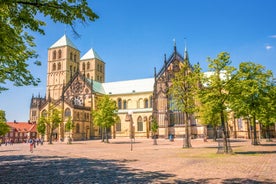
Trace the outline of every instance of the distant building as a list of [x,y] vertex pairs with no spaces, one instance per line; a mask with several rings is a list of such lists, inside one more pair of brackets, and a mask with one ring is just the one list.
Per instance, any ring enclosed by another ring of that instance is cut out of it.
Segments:
[[9,132],[3,137],[2,138],[2,143],[6,142],[4,141],[6,140],[11,141],[15,143],[20,143],[25,141],[31,138],[37,138],[37,133],[36,124],[28,122],[19,122],[13,121],[15,122],[7,122],[7,124],[10,128],[10,132]]

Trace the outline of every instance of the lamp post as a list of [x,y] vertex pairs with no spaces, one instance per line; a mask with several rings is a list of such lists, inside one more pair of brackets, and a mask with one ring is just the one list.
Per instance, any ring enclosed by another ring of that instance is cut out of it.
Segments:
[[128,112],[129,118],[129,123],[130,121],[129,126],[129,134],[130,138],[131,152],[133,149],[133,139],[134,135],[133,128],[133,124],[132,117],[133,111],[129,110]]

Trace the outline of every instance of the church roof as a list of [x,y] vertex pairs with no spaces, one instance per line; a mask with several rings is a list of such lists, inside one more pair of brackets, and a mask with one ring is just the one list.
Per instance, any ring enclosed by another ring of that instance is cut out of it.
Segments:
[[103,61],[101,58],[93,48],[92,48],[82,56],[80,60],[95,59],[97,59]]
[[65,35],[63,35],[60,39],[53,44],[50,48],[54,48],[64,46],[69,46],[78,50],[78,49],[69,38]]
[[109,95],[120,94],[138,93],[147,92],[152,92],[153,90],[154,82],[154,78],[145,78],[147,79],[143,79],[131,80],[123,81],[104,83],[102,84],[105,92],[105,94]]

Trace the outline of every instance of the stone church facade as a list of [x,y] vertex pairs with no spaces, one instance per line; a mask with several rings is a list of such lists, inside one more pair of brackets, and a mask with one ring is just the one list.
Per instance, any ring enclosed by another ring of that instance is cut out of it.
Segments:
[[[108,131],[111,138],[122,137],[129,137],[132,131],[136,137],[141,137],[150,138],[152,135],[150,128],[153,117],[157,120],[159,127],[158,133],[159,137],[167,138],[171,134],[177,137],[181,137],[185,134],[184,115],[170,108],[170,98],[167,93],[168,89],[171,84],[171,79],[175,72],[179,71],[179,67],[183,61],[190,62],[186,48],[183,56],[178,53],[176,46],[174,46],[174,51],[168,59],[165,57],[163,66],[158,72],[155,70],[153,78],[111,82],[105,82],[105,63],[93,48],[90,49],[81,57],[78,49],[65,34],[48,49],[47,86],[46,85],[45,97],[37,96],[32,96],[30,107],[30,122],[37,122],[41,116],[47,116],[51,109],[56,108],[60,110],[62,115],[62,123],[54,132],[53,138],[57,140],[63,140],[69,135],[75,140],[85,140],[99,138],[101,134],[101,129],[93,124],[93,118],[90,113],[95,109],[95,105],[99,96],[104,95],[108,95],[117,102],[119,121]],[[248,126],[243,120],[231,119],[228,124],[231,137],[240,137],[248,138]],[[207,135],[212,138],[212,129],[201,125],[192,115],[190,121],[192,138],[202,138]],[[73,129],[69,132],[65,132],[65,125],[70,117],[74,125]],[[50,137],[46,134],[46,140]]]

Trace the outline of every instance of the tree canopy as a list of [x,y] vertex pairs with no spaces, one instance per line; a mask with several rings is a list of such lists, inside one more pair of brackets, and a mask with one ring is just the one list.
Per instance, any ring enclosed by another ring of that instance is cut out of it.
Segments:
[[9,126],[6,124],[6,122],[5,111],[1,110],[0,111],[0,136],[2,136],[9,132],[10,130]]
[[10,0],[0,0],[0,52],[0,92],[9,88],[5,85],[8,81],[13,83],[16,86],[38,85],[40,79],[34,77],[29,69],[30,64],[41,65],[41,62],[36,60],[38,55],[34,48],[36,47],[34,37],[29,33],[34,33],[36,32],[42,35],[45,34],[43,27],[46,26],[46,22],[38,18],[41,17],[48,17],[56,23],[58,22],[70,25],[75,33],[77,33],[73,27],[79,22],[84,23],[90,21],[95,21],[98,17],[88,5],[87,0],[48,0],[32,1]]

